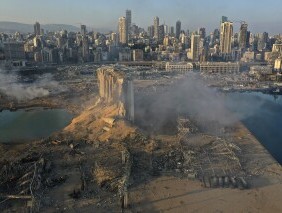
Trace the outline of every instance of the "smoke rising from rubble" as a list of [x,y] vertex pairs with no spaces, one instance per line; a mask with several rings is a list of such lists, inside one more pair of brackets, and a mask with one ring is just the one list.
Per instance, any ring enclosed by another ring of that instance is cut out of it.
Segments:
[[8,73],[4,73],[1,69],[0,72],[0,92],[19,101],[28,100],[29,100],[40,97],[44,97],[50,95],[50,90],[54,90],[58,92],[60,91],[64,91],[65,89],[64,87],[60,86],[58,82],[53,80],[53,78],[52,74],[45,74],[43,75],[38,79],[31,83],[22,83],[18,82],[18,76],[14,74]]
[[[201,127],[210,131],[218,131],[219,128],[229,126],[253,114],[254,112],[254,107],[258,108],[264,103],[254,106],[249,106],[249,101],[242,99],[240,95],[231,97],[228,94],[220,93],[213,88],[208,87],[197,75],[190,73],[186,78],[181,80],[171,87],[167,87],[165,92],[156,93],[152,96],[145,94],[140,94],[136,95],[135,106],[136,121],[143,127],[147,127],[151,130],[158,130],[163,129],[163,131],[170,131],[169,128],[165,130],[166,126],[174,126],[174,129],[177,125],[176,120],[178,116],[188,115],[188,117],[195,121]],[[240,110],[230,113],[228,109],[236,109],[236,107],[240,107],[245,110]]]

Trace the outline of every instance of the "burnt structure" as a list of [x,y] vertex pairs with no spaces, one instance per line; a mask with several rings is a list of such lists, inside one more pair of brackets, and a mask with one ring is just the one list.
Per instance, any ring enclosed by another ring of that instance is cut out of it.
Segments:
[[134,122],[134,87],[132,79],[130,78],[123,72],[116,70],[112,67],[102,67],[97,70],[97,75],[99,83],[99,94],[105,103],[110,104],[115,104],[118,108],[119,116],[124,117],[130,121]]

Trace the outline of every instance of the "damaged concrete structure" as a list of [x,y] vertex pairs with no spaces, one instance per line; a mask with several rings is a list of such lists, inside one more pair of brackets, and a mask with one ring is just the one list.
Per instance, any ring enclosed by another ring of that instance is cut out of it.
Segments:
[[102,67],[97,70],[97,75],[99,83],[99,94],[103,101],[109,104],[116,104],[119,109],[119,116],[127,118],[129,121],[134,122],[134,85],[132,79],[123,72],[114,69],[114,67]]

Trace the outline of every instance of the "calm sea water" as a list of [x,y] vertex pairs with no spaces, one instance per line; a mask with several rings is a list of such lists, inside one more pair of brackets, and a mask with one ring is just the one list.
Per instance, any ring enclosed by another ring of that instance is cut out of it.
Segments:
[[4,143],[13,142],[23,142],[42,138],[47,137],[52,134],[52,133],[61,129],[69,124],[73,116],[66,111],[62,109],[47,109],[37,108],[29,111],[22,110],[14,111],[15,112],[8,111],[4,111],[0,113],[0,142]]
[[272,155],[281,165],[282,163],[282,96],[276,96],[254,92],[248,92],[244,93],[232,93],[228,94],[228,98],[231,98],[232,101],[229,102],[229,108],[237,114],[245,125],[255,136],[261,143]]

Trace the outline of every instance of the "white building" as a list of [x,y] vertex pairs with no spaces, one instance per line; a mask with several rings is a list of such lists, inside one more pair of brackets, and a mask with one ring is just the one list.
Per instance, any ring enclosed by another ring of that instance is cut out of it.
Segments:
[[193,71],[193,64],[191,63],[175,63],[167,62],[166,65],[166,71],[178,71],[182,72]]

